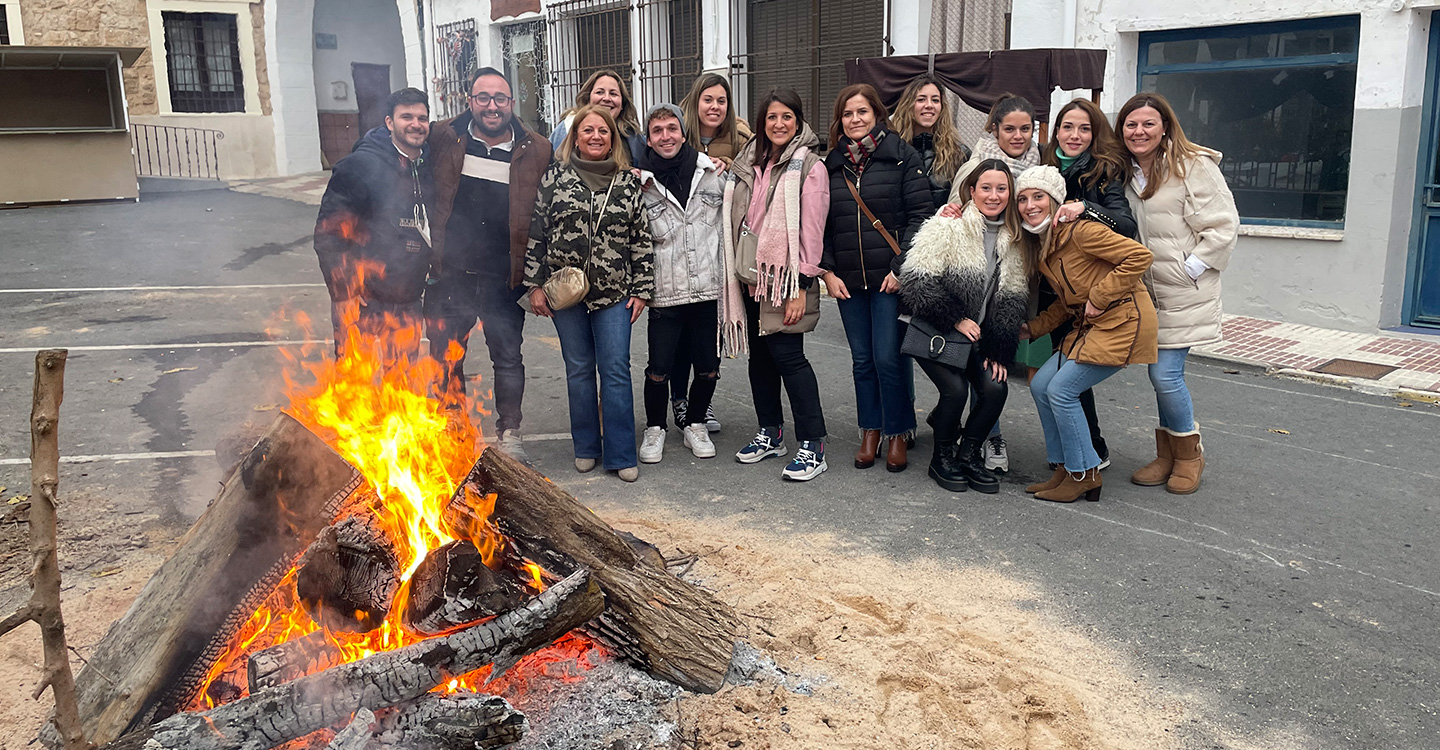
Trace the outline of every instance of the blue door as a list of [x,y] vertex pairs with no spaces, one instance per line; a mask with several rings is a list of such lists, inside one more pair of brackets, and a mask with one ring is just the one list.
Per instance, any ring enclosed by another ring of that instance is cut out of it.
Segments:
[[1440,328],[1440,112],[1440,64],[1440,23],[1440,13],[1432,14],[1431,37],[1429,47],[1428,84],[1420,168],[1421,177],[1417,211],[1418,241],[1410,268],[1411,284],[1406,306],[1406,317],[1412,325]]

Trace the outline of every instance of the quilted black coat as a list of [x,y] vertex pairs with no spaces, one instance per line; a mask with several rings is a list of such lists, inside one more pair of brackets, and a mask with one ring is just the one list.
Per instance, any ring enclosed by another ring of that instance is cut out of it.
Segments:
[[936,212],[931,199],[931,188],[920,153],[893,132],[887,131],[861,173],[857,174],[845,154],[846,139],[826,157],[825,164],[830,176],[830,208],[824,238],[824,247],[820,267],[838,274],[849,290],[878,289],[886,275],[893,271],[898,275],[904,256],[897,255],[865,217],[845,183],[847,177],[855,183],[867,206],[905,250],[922,223]]

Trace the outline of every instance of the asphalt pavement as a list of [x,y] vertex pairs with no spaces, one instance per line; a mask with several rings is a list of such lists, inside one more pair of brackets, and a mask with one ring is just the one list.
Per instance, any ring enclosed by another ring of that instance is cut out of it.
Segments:
[[[728,459],[755,427],[743,362],[724,363],[717,399],[719,459],[694,460],[672,429],[664,463],[645,467],[635,486],[601,474],[576,475],[571,464],[562,367],[553,326],[540,318],[527,321],[525,428],[532,462],[594,507],[637,505],[659,498],[698,517],[742,515],[756,527],[830,532],[866,549],[902,559],[920,556],[1001,569],[1043,592],[1034,605],[1130,657],[1150,685],[1186,703],[1193,719],[1177,729],[1185,747],[1294,747],[1333,750],[1434,747],[1440,734],[1439,556],[1434,515],[1440,502],[1440,409],[1191,361],[1189,376],[1209,462],[1201,492],[1188,498],[1130,485],[1125,478],[1153,454],[1154,402],[1143,368],[1129,368],[1096,389],[1113,460],[1101,502],[1060,506],[1031,500],[1021,487],[1047,474],[1039,425],[1027,388],[1017,383],[1002,421],[1014,468],[997,495],[941,492],[923,473],[932,441],[923,427],[908,471],[854,470],[849,457],[857,444],[848,348],[832,306],[806,345],[819,376],[830,432],[828,472],[810,484],[783,483],[778,461],[743,467]],[[95,459],[63,467],[62,492],[98,496],[139,523],[185,525],[213,497],[222,473],[210,452],[218,439],[245,421],[267,423],[282,400],[280,342],[315,339],[296,320],[301,311],[327,331],[328,304],[309,242],[316,209],[296,202],[220,190],[147,196],[142,202],[0,210],[4,271],[0,297],[0,486],[25,487],[29,405],[34,349],[70,347],[61,430],[62,455]],[[636,404],[644,365],[643,322],[634,329]],[[933,405],[934,388],[917,372],[917,405]],[[476,345],[468,369],[488,378],[484,347]]]

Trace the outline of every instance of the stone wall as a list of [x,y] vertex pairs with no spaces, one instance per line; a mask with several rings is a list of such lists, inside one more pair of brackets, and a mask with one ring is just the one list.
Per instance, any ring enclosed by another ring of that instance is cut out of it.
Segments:
[[142,47],[148,48],[133,67],[124,70],[124,84],[131,114],[152,114],[156,112],[155,77],[149,49],[150,45],[145,0],[23,0],[21,9],[26,41],[28,45]]
[[256,81],[257,92],[259,97],[262,115],[269,116],[273,113],[270,97],[270,85],[266,52],[264,28],[265,19],[263,2],[251,2],[251,19],[257,70]]

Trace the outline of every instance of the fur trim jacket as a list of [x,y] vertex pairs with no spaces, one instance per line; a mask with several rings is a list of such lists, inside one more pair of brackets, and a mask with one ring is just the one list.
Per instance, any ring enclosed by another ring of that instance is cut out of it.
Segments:
[[965,318],[974,319],[985,309],[977,349],[984,358],[1007,366],[1015,360],[1021,326],[1028,317],[1029,283],[1024,267],[1022,239],[1014,236],[1002,225],[996,239],[996,253],[998,261],[998,283],[993,283],[997,269],[987,266],[984,239],[985,219],[975,204],[970,203],[959,218],[933,217],[925,222],[914,236],[899,275],[901,299],[915,315],[942,329],[949,329]]

